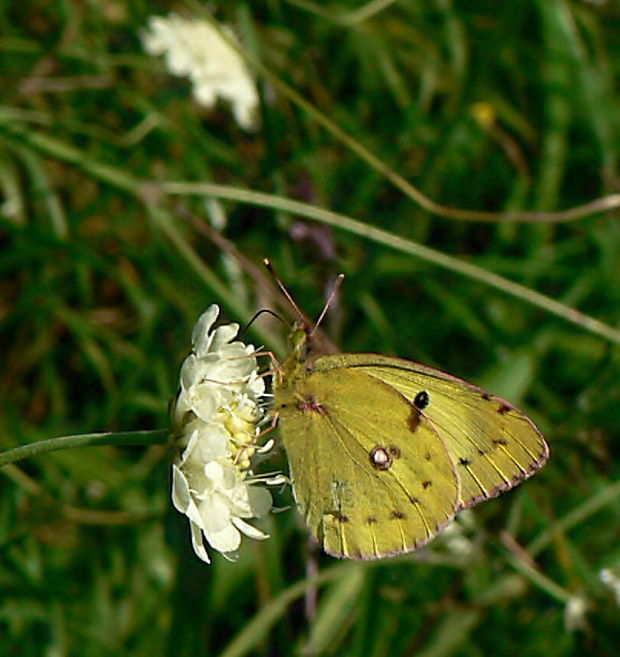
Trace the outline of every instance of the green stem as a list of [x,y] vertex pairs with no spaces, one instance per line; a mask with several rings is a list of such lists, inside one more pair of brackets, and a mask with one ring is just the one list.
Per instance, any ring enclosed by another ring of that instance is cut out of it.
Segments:
[[[122,170],[90,160],[80,151],[52,137],[35,133],[22,127],[3,125],[5,129],[14,136],[19,136],[22,143],[27,143],[64,161],[76,164],[100,179],[131,193],[142,201],[162,226],[166,227],[166,234],[181,251],[190,264],[220,296],[222,288],[211,273],[198,265],[200,260],[178,231],[171,231],[172,220],[157,206],[158,194],[161,190],[169,194],[199,194],[235,200],[291,212],[340,228],[425,260],[496,288],[573,323],[614,343],[620,344],[620,331],[566,305],[472,264],[459,260],[435,250],[342,215],[296,201],[263,193],[248,191],[233,187],[206,183],[182,183],[169,182],[159,186],[155,183],[146,184],[126,174]],[[620,193],[596,200],[563,213],[555,213],[557,221],[611,209],[620,205]],[[244,314],[232,295],[227,294],[221,297],[223,303],[240,316]],[[539,214],[542,221],[544,213],[530,213],[530,217]],[[0,111],[0,126],[3,118]]]
[[79,447],[108,445],[123,446],[166,444],[170,433],[169,429],[120,432],[93,433],[58,437],[27,444],[0,453],[0,467],[24,459],[59,450]]
[[255,614],[251,621],[245,624],[242,629],[231,641],[218,657],[240,657],[251,653],[259,646],[275,623],[284,616],[285,612],[292,603],[306,593],[307,590],[313,587],[319,587],[336,578],[343,576],[346,571],[355,568],[359,568],[359,565],[339,564],[323,570],[316,576],[299,581],[287,588],[261,608],[259,612]]
[[[353,138],[292,88],[282,81],[259,62],[240,49],[238,45],[231,42],[227,36],[222,34],[222,38],[226,41],[273,83],[283,94],[306,111],[335,138],[346,146],[372,168],[388,180],[406,196],[431,214],[457,220],[495,223],[506,222],[517,222],[552,223],[572,221],[616,209],[620,207],[620,193],[611,194],[564,210],[552,212],[537,211],[527,212],[494,212],[456,208],[444,206],[430,199],[362,144]],[[0,130],[17,140],[21,144],[28,144],[61,160],[75,164],[99,179],[139,196],[148,193],[149,185],[120,169],[89,158],[81,151],[49,135],[35,132],[28,126],[17,125],[13,113],[0,110]]]
[[308,218],[349,232],[425,260],[439,266],[481,282],[527,302],[610,341],[620,345],[620,331],[573,308],[551,298],[475,265],[458,259],[423,245],[361,222],[352,219],[347,216],[283,197],[240,189],[235,187],[206,183],[167,182],[163,184],[163,190],[168,194],[199,194],[273,208]]
[[212,26],[218,31],[223,40],[234,49],[261,75],[266,79],[286,98],[306,112],[336,140],[342,144],[419,206],[431,214],[455,220],[493,223],[514,222],[552,223],[571,221],[620,207],[620,194],[611,194],[580,205],[557,211],[548,211],[498,212],[466,209],[446,206],[433,200],[408,181],[361,142],[354,138],[336,123],[326,114],[322,112],[293,87],[285,82],[258,59],[242,48],[227,35],[223,33],[215,21],[211,21]]
[[584,502],[565,515],[563,518],[555,521],[538,535],[525,549],[530,556],[535,557],[550,544],[556,534],[567,532],[573,527],[583,524],[587,518],[596,513],[609,504],[617,504],[618,497],[620,496],[620,480],[607,486],[593,495]]
[[568,603],[572,596],[570,592],[560,586],[548,577],[524,561],[513,555],[506,557],[509,564],[529,580],[538,588],[543,591],[556,600],[564,604]]

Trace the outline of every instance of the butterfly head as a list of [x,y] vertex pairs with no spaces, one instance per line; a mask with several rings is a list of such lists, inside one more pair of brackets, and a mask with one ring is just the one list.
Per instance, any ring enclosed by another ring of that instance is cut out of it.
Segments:
[[265,258],[264,263],[292,307],[298,318],[292,326],[289,336],[292,346],[292,352],[277,370],[274,379],[275,388],[293,385],[299,376],[312,369],[312,363],[318,356],[339,351],[319,329],[322,321],[335,298],[344,278],[344,273],[337,277],[323,309],[315,323],[310,322],[306,317],[275,271],[270,260]]
[[308,359],[311,347],[310,336],[310,331],[307,324],[301,321],[296,321],[291,328],[289,339],[292,345],[292,350],[288,356],[275,371],[274,382],[276,389],[288,388],[294,386],[299,377],[303,375],[304,370],[308,367]]
[[312,328],[304,321],[297,320],[293,324],[289,335],[289,339],[292,346],[292,350],[284,364],[284,368],[291,371],[306,365],[315,349],[312,332]]
[[304,364],[306,368],[310,368],[314,360],[319,357],[328,354],[338,353],[338,349],[318,327],[304,320],[297,320],[292,326],[289,336],[290,341],[292,345],[292,352],[287,360],[291,360],[299,364]]

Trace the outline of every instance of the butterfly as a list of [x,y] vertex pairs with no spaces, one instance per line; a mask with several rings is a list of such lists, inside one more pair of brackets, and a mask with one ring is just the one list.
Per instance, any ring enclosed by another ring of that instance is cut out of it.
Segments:
[[[409,552],[428,542],[450,522],[457,512],[511,489],[543,467],[550,452],[541,432],[524,413],[503,399],[459,378],[405,359],[370,353],[317,354],[314,331],[330,302],[313,328],[305,319],[295,323],[292,333],[293,351],[275,372],[273,382],[274,412],[287,455],[295,500],[309,527],[326,552],[335,557],[375,559]],[[280,281],[276,280],[303,319],[303,315]]]

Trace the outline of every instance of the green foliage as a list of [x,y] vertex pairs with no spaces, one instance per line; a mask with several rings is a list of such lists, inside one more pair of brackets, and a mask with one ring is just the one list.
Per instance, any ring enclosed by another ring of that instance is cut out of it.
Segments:
[[[233,25],[258,73],[261,126],[255,133],[238,128],[225,101],[209,111],[192,100],[189,81],[168,75],[161,59],[144,54],[139,36],[151,13],[166,14],[170,4],[120,0],[91,3],[21,1],[0,7],[2,88],[0,106],[0,341],[0,445],[3,450],[57,435],[165,427],[193,322],[215,300],[230,320],[245,324],[259,307],[289,312],[273,284],[257,269],[267,255],[309,316],[317,316],[336,273],[348,276],[324,328],[344,351],[378,351],[415,359],[483,385],[519,404],[539,423],[551,446],[551,462],[531,482],[465,516],[459,530],[406,557],[367,564],[334,562],[308,544],[302,522],[293,510],[273,515],[262,525],[273,537],[264,543],[245,542],[236,565],[218,557],[207,567],[192,554],[186,522],[169,508],[169,453],[164,447],[88,447],[49,454],[2,467],[0,478],[0,655],[65,657],[333,654],[362,656],[609,655],[617,652],[619,600],[598,576],[605,567],[620,575],[620,477],[617,330],[620,299],[620,226],[616,212],[587,212],[570,222],[466,221],[424,204],[354,147],[361,145],[438,204],[486,212],[562,210],[617,191],[620,138],[620,10],[612,0],[507,0],[503,2],[300,0],[209,2],[217,21]],[[246,203],[241,190],[266,192],[320,206],[456,258],[439,266],[425,251],[415,255],[353,231],[337,218],[329,225],[291,213],[283,201]],[[281,351],[284,331],[265,315],[250,328],[251,340]],[[227,185],[237,189],[221,199],[167,186],[170,182]],[[457,267],[461,260],[523,285],[513,291]],[[536,291],[606,323],[606,330],[563,307],[551,308],[527,290]],[[574,629],[565,623],[580,599],[588,610]],[[205,16],[201,2],[173,9]],[[280,492],[277,505],[293,504],[289,492]],[[218,212],[227,218],[221,233],[214,228]],[[281,453],[267,467],[286,467]],[[325,116],[352,142],[330,129]]]

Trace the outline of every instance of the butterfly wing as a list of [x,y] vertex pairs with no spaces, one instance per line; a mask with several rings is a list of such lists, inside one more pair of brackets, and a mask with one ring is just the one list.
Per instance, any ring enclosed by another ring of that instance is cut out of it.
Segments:
[[342,369],[364,373],[395,389],[420,410],[424,423],[440,436],[456,465],[460,483],[459,509],[468,507],[511,488],[543,466],[549,454],[548,447],[537,427],[519,410],[506,401],[458,378],[407,360],[372,354],[340,354],[321,357],[314,364],[314,372],[332,372]]
[[[453,517],[460,498],[459,482],[454,461],[432,422],[395,387],[375,376],[355,368],[335,366],[305,374],[287,391],[276,391],[276,409],[289,462],[296,501],[309,526],[326,551],[334,556],[370,559],[409,551],[428,541]],[[317,360],[336,364],[330,356]]]

